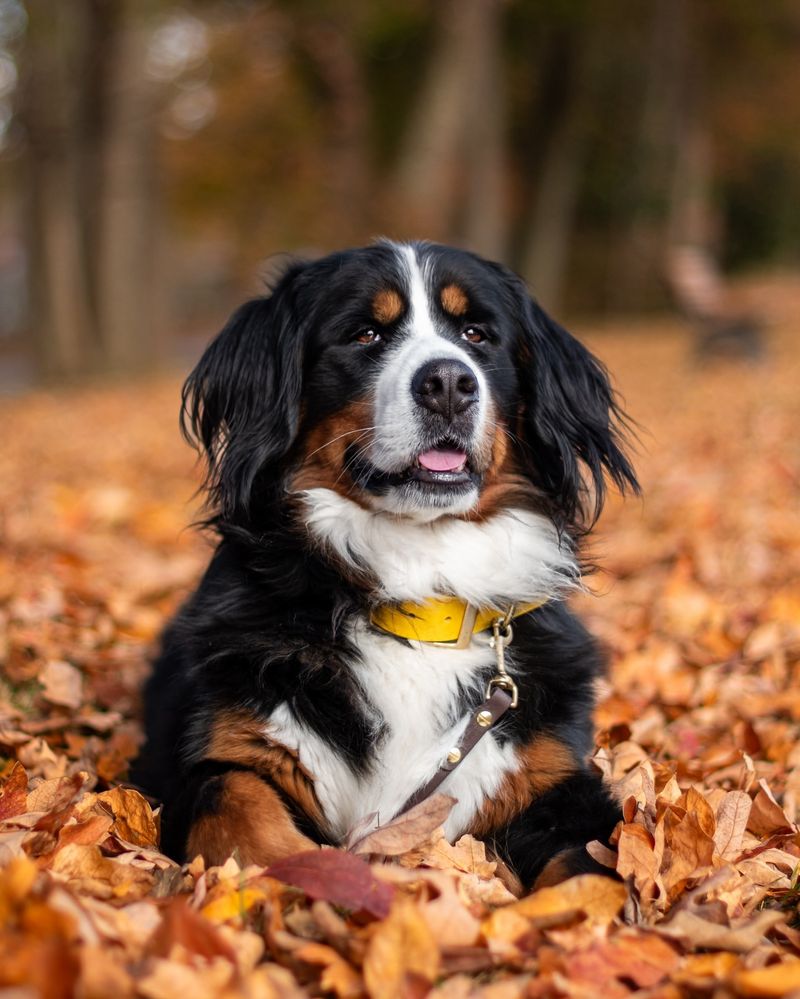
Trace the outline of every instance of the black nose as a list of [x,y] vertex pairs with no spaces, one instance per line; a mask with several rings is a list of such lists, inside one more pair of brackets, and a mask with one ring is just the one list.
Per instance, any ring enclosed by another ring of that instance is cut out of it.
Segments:
[[417,402],[432,412],[440,414],[449,419],[462,412],[478,400],[478,384],[474,374],[467,364],[456,359],[447,358],[429,361],[414,374],[411,386],[412,394]]

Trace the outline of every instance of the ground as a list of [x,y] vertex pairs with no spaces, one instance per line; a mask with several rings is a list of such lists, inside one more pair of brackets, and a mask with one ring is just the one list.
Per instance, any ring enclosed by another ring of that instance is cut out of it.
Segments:
[[800,702],[800,373],[797,296],[790,296],[769,331],[769,355],[756,366],[730,360],[696,368],[686,328],[665,319],[588,329],[585,338],[611,369],[639,429],[638,460],[644,499],[610,503],[592,547],[600,566],[578,608],[609,649],[611,668],[599,700],[597,764],[619,788],[625,814],[613,850],[592,844],[596,858],[619,870],[623,883],[586,876],[517,901],[475,840],[449,845],[436,833],[449,804],[441,798],[351,854],[330,850],[265,871],[229,863],[205,872],[199,860],[181,870],[157,851],[157,815],[137,792],[118,788],[139,742],[139,690],[159,629],[198,577],[209,554],[208,542],[188,526],[197,512],[197,469],[176,428],[178,378],[24,396],[0,402],[3,438],[0,454],[0,955],[0,985],[7,996],[170,997],[335,995],[341,999],[430,995],[443,999],[557,996],[800,996],[799,888]]

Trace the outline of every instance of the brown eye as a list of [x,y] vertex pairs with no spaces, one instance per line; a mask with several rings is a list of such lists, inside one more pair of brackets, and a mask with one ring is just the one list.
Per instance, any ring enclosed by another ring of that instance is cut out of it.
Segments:
[[472,326],[467,328],[462,332],[461,337],[471,343],[481,343],[486,339],[485,334],[480,328]]
[[371,344],[381,341],[381,334],[374,329],[370,328],[362,331],[356,336],[356,342],[363,344]]

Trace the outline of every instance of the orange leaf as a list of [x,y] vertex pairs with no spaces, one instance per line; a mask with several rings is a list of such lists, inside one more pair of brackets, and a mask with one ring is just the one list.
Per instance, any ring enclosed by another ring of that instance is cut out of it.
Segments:
[[323,991],[332,992],[342,999],[356,999],[365,992],[361,977],[341,955],[330,946],[314,942],[309,942],[293,952],[293,957],[309,964],[319,965],[323,968],[320,979],[320,985]]
[[406,999],[415,983],[421,981],[429,986],[437,977],[440,961],[439,950],[429,927],[412,901],[399,896],[394,903],[388,917],[377,925],[368,947],[364,962],[364,980],[371,999]]
[[114,814],[114,823],[112,830],[119,838],[135,846],[155,847],[158,840],[158,832],[152,810],[148,802],[138,791],[128,788],[117,787],[97,795],[97,800],[108,806]]
[[800,989],[800,960],[792,960],[762,968],[742,971],[734,977],[734,984],[738,992],[749,997],[759,997],[779,999]]
[[573,918],[576,912],[583,912],[590,921],[602,924],[609,924],[620,911],[627,897],[627,891],[622,883],[600,875],[586,874],[571,878],[555,886],[543,888],[509,906],[507,910],[544,925],[555,925],[559,919],[567,921]]

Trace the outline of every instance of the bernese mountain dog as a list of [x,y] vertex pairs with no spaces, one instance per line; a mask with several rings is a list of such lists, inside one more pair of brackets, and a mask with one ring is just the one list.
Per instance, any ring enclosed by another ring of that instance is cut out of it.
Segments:
[[205,453],[209,519],[219,542],[201,584],[168,628],[145,698],[147,740],[135,771],[135,781],[163,802],[162,849],[178,860],[200,855],[215,865],[236,851],[242,862],[262,865],[320,844],[346,844],[354,831],[384,824],[437,789],[457,800],[444,826],[449,838],[468,832],[483,839],[528,888],[598,866],[585,849],[589,840],[607,841],[619,817],[619,805],[591,765],[593,688],[604,663],[595,643],[564,602],[581,581],[580,543],[601,511],[608,478],[622,491],[639,489],[623,444],[626,422],[601,363],[539,307],[517,275],[472,253],[434,244],[384,242],[290,265],[268,296],[243,304],[205,352],[183,388],[183,428]]

